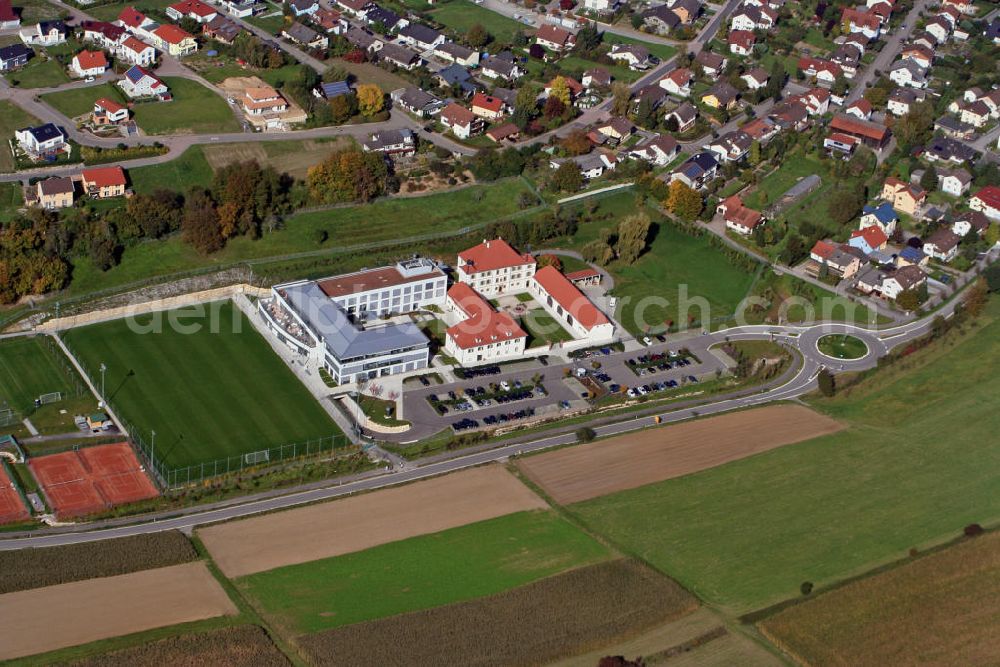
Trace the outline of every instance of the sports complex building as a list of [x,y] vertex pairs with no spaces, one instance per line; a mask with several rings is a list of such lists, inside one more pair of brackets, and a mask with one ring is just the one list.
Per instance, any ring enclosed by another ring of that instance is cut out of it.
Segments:
[[409,372],[428,367],[430,358],[429,340],[413,322],[373,321],[445,303],[447,278],[443,271],[428,259],[414,258],[390,266],[314,281],[300,281],[273,286],[271,299],[258,301],[258,308],[264,320],[282,342],[303,355],[311,355],[339,383]]

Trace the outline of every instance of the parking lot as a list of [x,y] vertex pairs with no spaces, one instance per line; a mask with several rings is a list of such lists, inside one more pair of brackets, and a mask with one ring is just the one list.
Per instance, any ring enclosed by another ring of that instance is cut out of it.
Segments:
[[623,395],[628,399],[660,394],[693,386],[727,369],[721,359],[707,349],[708,339],[701,345],[699,339],[685,341],[686,348],[682,350],[653,338],[650,345],[636,351],[620,352],[607,348],[599,348],[570,363],[536,363],[527,368],[521,360],[514,371],[510,366],[494,365],[465,370],[465,378],[449,384],[424,386],[408,389],[404,397],[404,417],[414,426],[399,438],[408,441],[423,438],[448,428],[460,433],[529,421],[548,414],[574,412],[613,395]]

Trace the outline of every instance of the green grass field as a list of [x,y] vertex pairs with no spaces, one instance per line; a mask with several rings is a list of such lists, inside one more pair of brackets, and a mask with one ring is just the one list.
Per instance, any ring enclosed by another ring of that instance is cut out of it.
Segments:
[[337,557],[275,569],[238,580],[237,585],[283,626],[295,634],[313,633],[340,626],[481,597],[505,591],[566,570],[609,559],[610,551],[550,511],[518,513],[429,535],[412,538]]
[[65,70],[56,60],[45,60],[37,55],[21,69],[5,75],[9,82],[19,88],[43,88],[57,86],[71,81]]
[[157,189],[164,188],[184,193],[193,185],[210,183],[213,176],[213,171],[204,156],[203,146],[196,145],[187,149],[176,159],[164,163],[129,170],[128,176],[136,193],[149,193]]
[[93,109],[94,102],[99,98],[106,97],[124,104],[126,100],[118,87],[110,83],[96,86],[77,88],[42,95],[41,100],[66,116],[72,118],[90,113]]
[[[0,183],[0,223],[10,222],[15,216],[18,208],[23,205],[23,196],[20,183],[10,182]],[[6,149],[0,148],[0,152]]]
[[496,42],[511,43],[516,32],[533,30],[529,27],[514,20],[464,0],[455,0],[451,2],[439,4],[429,13],[432,18],[446,26],[459,36],[464,35],[474,25],[481,24]]
[[648,49],[650,53],[658,58],[662,61],[666,61],[672,57],[677,53],[677,48],[668,44],[650,42],[614,34],[605,31],[602,35],[602,41],[606,44],[627,44],[640,45]]
[[34,400],[42,394],[60,391],[65,395],[75,394],[82,384],[81,380],[71,369],[69,360],[56,348],[54,343],[43,336],[14,338],[0,342],[0,399],[18,411],[29,413],[34,409]]
[[0,139],[4,143],[0,150],[0,172],[11,172],[15,170],[14,158],[7,146],[7,141],[13,139],[15,131],[39,122],[37,118],[11,102],[4,100],[0,100]]
[[671,576],[704,599],[728,609],[743,612],[798,595],[801,582],[828,583],[903,556],[910,549],[954,535],[969,523],[994,521],[1000,513],[996,471],[1000,466],[1000,450],[995,446],[1000,417],[1000,301],[995,297],[988,307],[987,326],[953,345],[945,343],[884,371],[847,395],[817,402],[818,407],[849,426],[840,433],[777,450],[693,475],[574,505],[572,511],[589,526]]
[[803,177],[814,174],[818,174],[825,179],[829,169],[817,158],[796,153],[785,160],[783,164],[775,171],[764,178],[753,192],[745,198],[744,204],[757,210],[761,210],[774,203]]
[[229,132],[238,132],[241,128],[229,106],[224,99],[211,90],[194,81],[177,77],[164,77],[163,81],[169,88],[173,97],[173,101],[137,104],[133,110],[135,122],[149,135],[190,133],[197,134],[205,134]]
[[855,337],[847,335],[839,335],[835,334],[822,337],[817,343],[818,349],[824,354],[839,359],[857,359],[866,355],[868,351],[867,345],[862,341]]
[[[518,213],[518,195],[531,190],[522,179],[509,179],[486,185],[479,185],[443,193],[403,199],[387,199],[364,205],[301,213],[287,218],[282,229],[265,235],[260,239],[238,238],[230,240],[225,249],[208,257],[201,255],[176,237],[154,242],[143,243],[126,250],[121,264],[106,272],[100,272],[88,261],[79,262],[74,268],[72,291],[82,293],[161,275],[204,267],[307,251],[313,251],[360,243],[386,241],[420,235],[457,230],[469,225],[483,224],[497,218]],[[201,153],[188,151],[183,158],[191,168],[178,161],[130,171],[130,177],[139,192],[158,187],[174,187],[193,184],[192,178],[204,179],[193,182],[206,183],[211,179],[211,170]],[[327,230],[329,238],[322,246],[316,244],[315,234],[318,229]]]
[[[100,383],[99,365],[106,364],[106,396],[121,418],[132,423],[146,440],[155,429],[157,455],[170,467],[181,467],[276,446],[329,436],[340,432],[330,417],[234,305],[227,300],[202,309],[192,308],[135,318],[139,328],[162,322],[161,332],[135,333],[124,319],[70,330],[64,337],[96,383]],[[190,327],[198,330],[183,334],[183,327]],[[170,320],[175,318],[180,326],[171,326]]]
[[542,345],[548,342],[555,343],[573,340],[572,335],[546,311],[540,307],[533,310],[527,315],[521,319],[521,326],[528,334],[527,348]]
[[[125,4],[114,2],[87,8],[87,13],[98,20],[113,22],[121,12]],[[132,6],[144,13],[155,12],[159,12],[162,14],[166,7],[174,3],[169,0],[138,0],[134,2],[129,2],[127,6]]]

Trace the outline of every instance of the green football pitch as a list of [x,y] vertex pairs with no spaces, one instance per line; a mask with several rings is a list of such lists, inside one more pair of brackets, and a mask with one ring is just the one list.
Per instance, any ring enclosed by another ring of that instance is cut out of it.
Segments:
[[83,391],[83,382],[72,369],[69,361],[58,349],[55,342],[40,336],[7,339],[0,344],[0,401],[16,411],[28,414],[34,409],[34,401],[41,395],[60,391],[64,398],[74,396]]
[[148,443],[154,430],[156,455],[168,469],[189,466],[291,443],[300,443],[341,433],[337,426],[316,400],[231,301],[85,326],[66,333],[64,339],[100,391],[100,364],[107,365],[104,380],[108,403]]

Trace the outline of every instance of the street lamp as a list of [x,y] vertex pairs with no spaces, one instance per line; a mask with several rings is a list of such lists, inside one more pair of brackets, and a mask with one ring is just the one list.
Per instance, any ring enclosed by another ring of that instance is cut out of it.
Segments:
[[105,404],[105,373],[107,369],[106,365],[102,362],[100,366],[100,369],[102,381],[101,395],[99,405],[100,408],[103,408]]
[[155,466],[155,440],[156,434],[155,430],[151,430],[151,442],[150,461],[151,465]]

